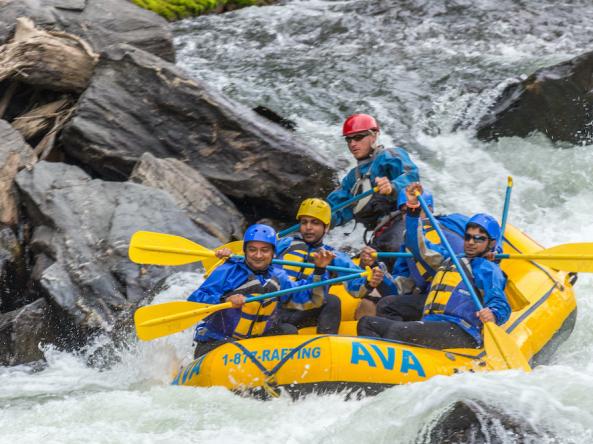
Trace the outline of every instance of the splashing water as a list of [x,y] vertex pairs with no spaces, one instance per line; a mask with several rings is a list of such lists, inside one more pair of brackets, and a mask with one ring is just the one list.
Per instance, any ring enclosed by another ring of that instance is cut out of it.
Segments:
[[[403,2],[348,0],[338,1],[305,0],[182,21],[174,26],[179,66],[250,108],[263,104],[298,123],[297,136],[317,148],[321,154],[353,165],[338,131],[345,115],[366,111],[380,120],[384,145],[402,144],[410,151],[421,171],[422,179],[434,193],[438,212],[502,212],[507,175],[513,175],[514,185],[509,221],[545,245],[593,240],[593,147],[581,146],[561,150],[540,134],[485,143],[475,139],[472,128],[506,84],[539,68],[576,56],[589,46],[593,5],[586,1],[565,2],[493,0],[442,2],[415,0]],[[40,370],[27,365],[0,369],[0,443],[139,442],[337,442],[415,442],[419,432],[453,401],[467,399],[482,401],[538,430],[543,437],[531,437],[531,442],[591,442],[593,431],[593,335],[588,327],[593,321],[593,278],[581,274],[576,289],[579,307],[577,323],[571,338],[561,346],[550,365],[537,368],[529,375],[514,371],[489,374],[436,377],[424,383],[392,388],[373,398],[345,401],[339,396],[310,396],[294,403],[285,397],[269,402],[240,398],[220,388],[196,389],[168,386],[173,371],[191,354],[191,331],[143,344],[132,337],[117,350],[114,364],[97,368],[88,365],[89,357],[107,341],[101,338],[76,355],[46,348],[47,365]],[[169,287],[155,302],[185,298],[200,282],[200,274],[179,273],[168,280]],[[360,243],[361,231],[348,226],[330,234],[331,243],[341,247]],[[506,434],[501,442],[516,442],[522,438]]]

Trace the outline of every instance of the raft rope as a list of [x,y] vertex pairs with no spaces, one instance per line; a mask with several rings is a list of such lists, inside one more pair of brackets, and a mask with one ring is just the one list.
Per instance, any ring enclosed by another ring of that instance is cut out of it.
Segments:
[[256,358],[255,353],[251,352],[243,345],[236,341],[231,341],[231,343],[240,349],[265,376],[263,387],[267,394],[272,397],[276,398],[280,396],[280,392],[278,386],[276,374],[284,364],[303,348],[316,340],[328,337],[330,335],[319,335],[321,336],[316,336],[302,343],[293,349],[284,357],[270,370],[269,370]]

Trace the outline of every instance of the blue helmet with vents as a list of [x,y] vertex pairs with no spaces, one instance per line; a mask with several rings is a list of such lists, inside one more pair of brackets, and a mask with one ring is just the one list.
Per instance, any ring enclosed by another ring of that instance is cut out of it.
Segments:
[[466,229],[468,224],[474,224],[480,226],[488,235],[490,239],[498,240],[501,232],[500,226],[497,220],[492,216],[488,214],[483,213],[479,213],[472,216],[468,221],[466,225]]
[[258,241],[270,244],[276,249],[276,243],[277,235],[275,230],[271,227],[267,225],[263,224],[253,224],[245,231],[243,240],[244,242],[244,249],[248,242],[254,241]]

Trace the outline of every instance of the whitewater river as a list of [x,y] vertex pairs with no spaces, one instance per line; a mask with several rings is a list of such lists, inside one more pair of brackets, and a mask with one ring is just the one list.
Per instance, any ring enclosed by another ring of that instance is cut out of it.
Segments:
[[[483,143],[474,138],[473,125],[506,83],[591,49],[593,9],[590,1],[511,1],[507,0],[409,1],[291,1],[279,6],[246,9],[229,14],[192,19],[175,25],[178,65],[247,106],[265,105],[298,124],[297,136],[318,148],[319,155],[338,160],[344,170],[350,161],[340,134],[340,123],[351,112],[368,112],[380,120],[384,145],[400,144],[408,148],[421,171],[422,180],[434,191],[438,211],[470,213],[486,211],[501,215],[507,175],[515,179],[509,220],[546,246],[570,242],[593,241],[593,146],[557,148],[540,135]],[[40,371],[26,366],[0,369],[0,443],[126,443],[173,442],[310,443],[414,442],[420,431],[452,402],[467,399],[482,401],[528,424],[545,438],[525,437],[528,442],[592,443],[593,437],[593,278],[581,274],[576,289],[579,307],[577,323],[571,338],[561,346],[550,365],[539,367],[529,375],[513,371],[491,374],[433,378],[425,383],[394,388],[372,398],[347,402],[338,396],[312,396],[294,403],[287,398],[266,402],[237,397],[222,389],[190,389],[169,386],[171,372],[191,352],[191,337],[188,332],[146,344],[130,338],[124,348],[108,355],[103,364],[94,352],[105,345],[101,339],[77,355],[46,349],[47,366]],[[185,298],[201,280],[200,274],[176,274],[170,281],[171,288],[157,297],[159,301]],[[343,246],[355,241],[357,234],[347,237],[348,228],[331,236],[335,243]],[[502,442],[523,442],[519,437],[507,435]]]

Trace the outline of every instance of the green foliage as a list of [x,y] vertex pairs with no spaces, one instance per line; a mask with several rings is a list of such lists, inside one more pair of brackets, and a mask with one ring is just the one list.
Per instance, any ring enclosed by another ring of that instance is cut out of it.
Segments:
[[182,19],[187,17],[194,16],[216,11],[220,11],[265,3],[267,3],[261,0],[132,0],[132,2],[141,7],[152,11],[162,16],[166,19],[170,21]]

